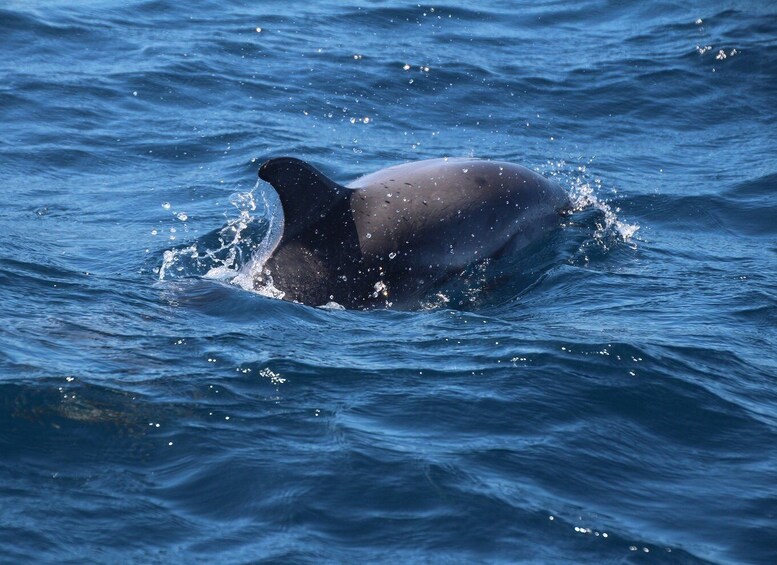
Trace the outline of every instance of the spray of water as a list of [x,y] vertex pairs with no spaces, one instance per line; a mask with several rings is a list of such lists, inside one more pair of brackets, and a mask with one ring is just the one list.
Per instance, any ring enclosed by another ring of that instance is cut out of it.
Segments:
[[[601,178],[590,173],[586,165],[580,165],[572,167],[564,161],[549,161],[542,169],[552,177],[556,177],[565,186],[569,187],[569,193],[573,208],[573,213],[593,209],[599,212],[601,217],[596,223],[596,230],[592,237],[606,247],[607,238],[614,238],[619,241],[630,243],[639,229],[638,225],[628,223],[618,218],[617,214],[621,210],[617,207],[613,208],[608,201],[598,196],[604,191]],[[612,189],[614,194],[616,189]]]
[[[265,264],[276,248],[283,232],[284,221],[280,206],[280,202],[275,192],[258,190],[267,224],[267,231],[264,237],[252,245],[252,252],[247,261],[233,263],[216,267],[205,274],[205,278],[226,279],[231,283],[244,289],[275,298],[282,298],[284,293],[274,287],[270,274],[262,272]],[[239,216],[229,222],[221,231],[224,236],[232,235],[233,239],[227,244],[231,250],[239,249],[240,240],[247,226],[256,219],[252,214],[257,210],[257,204],[254,196],[259,186],[258,180],[256,186],[249,193],[238,193],[231,196],[230,202],[239,212]]]
[[164,251],[158,279],[165,280],[181,274],[185,276],[199,275],[211,279],[220,280],[266,296],[282,298],[283,292],[274,287],[271,276],[263,271],[265,262],[271,256],[281,239],[284,223],[280,202],[275,191],[262,190],[258,182],[249,192],[232,194],[229,201],[239,214],[228,219],[226,225],[209,238],[203,238],[187,246]]

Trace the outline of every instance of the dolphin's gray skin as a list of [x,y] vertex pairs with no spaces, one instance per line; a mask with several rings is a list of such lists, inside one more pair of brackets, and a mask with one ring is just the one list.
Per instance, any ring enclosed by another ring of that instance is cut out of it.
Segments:
[[407,305],[421,297],[430,286],[476,262],[508,251],[517,252],[560,224],[560,216],[571,208],[568,196],[560,186],[523,167],[511,163],[465,158],[434,159],[393,166],[359,178],[345,187],[334,182],[311,165],[299,159],[285,157],[268,160],[259,168],[259,177],[272,185],[279,195],[284,214],[284,231],[280,242],[265,266],[276,288],[285,292],[285,299],[318,306],[333,301],[347,307],[369,307],[381,304]]

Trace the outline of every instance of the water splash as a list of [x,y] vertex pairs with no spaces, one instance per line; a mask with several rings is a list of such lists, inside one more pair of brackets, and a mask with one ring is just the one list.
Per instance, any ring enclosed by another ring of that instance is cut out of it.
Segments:
[[[283,232],[284,220],[277,194],[273,191],[259,191],[267,224],[266,235],[253,245],[253,251],[248,260],[241,265],[234,263],[238,271],[234,275],[234,268],[228,268],[226,272],[221,268],[212,269],[206,274],[206,278],[229,279],[229,282],[249,291],[254,291],[260,294],[276,298],[282,298],[284,293],[274,287],[271,276],[267,273],[262,271],[265,263],[272,254],[280,241]],[[234,238],[230,244],[232,249],[238,249],[241,235],[250,222],[255,221],[251,214],[257,209],[254,192],[260,184],[257,180],[257,185],[249,193],[238,193],[233,195],[229,201],[240,211],[239,216],[221,230],[234,233]]]
[[159,280],[167,280],[181,276],[196,276],[223,281],[266,296],[282,298],[284,293],[273,286],[272,279],[267,272],[263,272],[264,264],[274,251],[281,239],[284,223],[280,202],[276,193],[271,190],[262,190],[258,180],[256,185],[248,192],[232,194],[229,201],[238,212],[237,216],[228,218],[226,225],[188,245],[164,251],[158,272]]
[[[604,189],[601,178],[590,173],[586,165],[571,166],[563,161],[549,161],[543,169],[551,176],[564,181],[562,184],[569,187],[569,195],[572,202],[572,213],[593,210],[598,212],[600,217],[596,219],[593,238],[601,243],[606,249],[608,240],[614,239],[621,242],[630,243],[639,229],[639,225],[626,222],[618,217],[621,208],[611,206],[609,201],[598,196]],[[617,193],[616,189],[612,189],[613,193]]]

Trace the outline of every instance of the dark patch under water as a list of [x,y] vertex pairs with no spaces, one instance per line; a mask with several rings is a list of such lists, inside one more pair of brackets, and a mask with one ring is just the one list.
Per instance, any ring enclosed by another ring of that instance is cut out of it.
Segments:
[[[492,0],[469,7],[392,2],[208,2],[191,5],[159,1],[65,3],[10,0],[0,7],[0,183],[5,195],[0,215],[0,561],[9,562],[562,562],[777,563],[777,137],[777,12],[772,4],[749,2],[512,3]],[[475,271],[459,287],[438,289],[459,298],[412,312],[324,310],[268,298],[204,275],[234,252],[239,266],[263,238],[261,210],[246,209],[247,195],[259,196],[255,170],[264,158],[283,154],[311,160],[340,182],[403,161],[461,154],[518,162],[553,177],[583,204],[546,252]],[[243,240],[203,262],[178,260],[160,281],[164,253],[197,244],[215,253],[219,234],[244,214],[253,218]]]

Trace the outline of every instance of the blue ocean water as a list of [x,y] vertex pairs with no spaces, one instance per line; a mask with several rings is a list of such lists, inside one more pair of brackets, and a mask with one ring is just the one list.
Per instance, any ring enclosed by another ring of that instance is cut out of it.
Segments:
[[[0,236],[0,561],[75,563],[543,562],[776,563],[777,549],[777,5],[750,1],[556,2],[418,3],[376,0],[227,2],[6,0],[0,7]],[[473,156],[518,162],[558,181],[578,205],[548,253],[516,258],[498,274],[469,272],[463,288],[412,311],[320,309],[258,295],[218,275],[243,269],[264,240],[272,214],[263,204],[269,187],[255,180],[260,162],[278,154],[308,159],[341,183],[395,163],[442,156]]]

